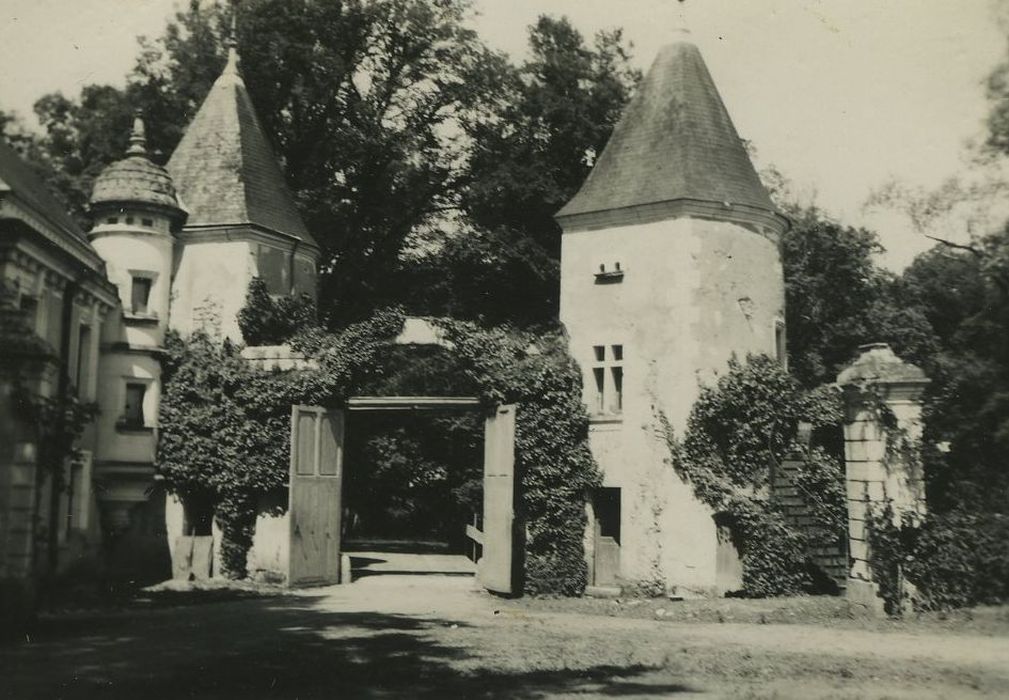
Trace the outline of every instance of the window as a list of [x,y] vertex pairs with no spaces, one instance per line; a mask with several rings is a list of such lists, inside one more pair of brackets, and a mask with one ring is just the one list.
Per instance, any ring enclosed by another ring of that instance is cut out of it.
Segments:
[[110,224],[118,224],[120,218],[116,217],[108,217],[106,221]]
[[153,227],[154,224],[153,219],[149,218],[142,218],[141,221],[142,225],[146,227]]
[[143,406],[144,399],[146,392],[146,384],[130,382],[126,384],[126,390],[123,422],[126,427],[135,428],[144,427],[145,424]]
[[38,301],[37,297],[22,294],[20,299],[19,308],[25,323],[34,333],[37,329],[38,315]]
[[785,323],[779,319],[775,321],[774,328],[776,358],[783,367],[787,368],[787,341],[785,329]]
[[594,414],[604,414],[619,415],[623,408],[623,362],[624,354],[622,345],[598,346],[593,346],[594,365],[592,371],[595,393],[592,409]]
[[594,274],[596,284],[605,284],[618,283],[622,281],[624,275],[624,271],[621,266],[621,262],[615,262],[608,266],[605,262],[598,265],[598,271]]
[[81,324],[78,329],[77,364],[76,374],[77,392],[79,397],[84,397],[88,396],[91,374],[91,344],[92,340],[91,327],[88,325]]
[[128,215],[125,219],[125,223],[128,225],[132,225],[134,222],[134,217]]
[[131,296],[131,311],[135,314],[149,314],[149,299],[152,283],[152,279],[149,277],[133,275],[132,279]]

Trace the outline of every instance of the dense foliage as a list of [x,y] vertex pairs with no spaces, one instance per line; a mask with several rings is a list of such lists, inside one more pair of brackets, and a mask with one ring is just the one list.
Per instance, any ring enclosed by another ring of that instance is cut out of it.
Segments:
[[996,604],[1009,599],[1009,517],[1001,513],[954,511],[928,514],[925,518],[905,517],[895,524],[892,509],[888,506],[874,512],[867,524],[874,580],[878,583],[888,613],[899,616],[907,607],[916,610],[939,610],[983,604]]
[[880,268],[874,258],[883,250],[877,235],[871,231],[844,226],[827,219],[815,208],[794,208],[789,212],[793,218],[792,228],[783,236],[781,249],[786,287],[786,328],[791,372],[807,387],[834,381],[839,371],[852,360],[859,345],[871,342],[886,342],[904,359],[918,362],[936,350],[937,340],[923,308],[905,304],[899,293],[899,281],[890,273]]
[[[429,368],[411,373],[409,360],[391,349],[388,341],[400,331],[403,317],[399,311],[386,311],[334,335],[316,329],[298,336],[294,344],[317,361],[317,369],[282,372],[256,370],[240,358],[236,348],[198,333],[188,340],[172,339],[162,403],[163,432],[159,450],[160,470],[170,488],[191,501],[211,504],[225,531],[225,565],[231,575],[243,576],[259,497],[282,486],[287,472],[290,404],[337,405],[350,394],[393,384],[414,386],[435,381]],[[452,350],[437,361],[444,387],[466,387],[490,405],[517,402],[516,459],[522,485],[518,514],[527,524],[525,591],[576,594],[584,588],[587,575],[582,547],[586,497],[599,478],[587,444],[588,418],[581,401],[581,376],[559,337],[540,337],[507,329],[483,329],[465,322],[444,321],[443,330]],[[471,466],[451,479],[436,477],[442,463],[430,462],[432,469],[420,475],[456,492],[456,504],[473,503]],[[403,441],[392,448],[377,446],[379,462],[402,475],[405,465],[388,463],[403,454]],[[463,459],[472,459],[472,451],[464,451]],[[397,440],[395,432],[384,440]]]
[[244,307],[238,313],[237,321],[245,343],[254,346],[283,344],[301,331],[316,325],[318,321],[316,303],[308,294],[272,296],[269,292],[265,282],[257,277],[250,282]]
[[[703,388],[692,410],[683,440],[677,440],[666,425],[673,467],[690,484],[698,498],[727,520],[741,546],[744,593],[755,596],[794,594],[810,590],[814,582],[810,553],[814,547],[835,544],[846,532],[843,468],[837,457],[820,446],[807,447],[796,444],[798,422],[808,422],[816,429],[839,425],[842,417],[839,394],[831,389],[807,392],[772,357],[749,356],[744,364],[733,357],[726,372],[715,385]],[[781,509],[769,497],[769,480],[773,470],[788,454],[805,455],[799,485],[807,495],[814,522],[810,528],[797,529],[788,523]]]

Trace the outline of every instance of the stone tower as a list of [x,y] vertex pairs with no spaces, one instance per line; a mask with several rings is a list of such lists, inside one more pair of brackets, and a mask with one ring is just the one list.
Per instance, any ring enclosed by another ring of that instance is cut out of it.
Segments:
[[591,445],[604,474],[604,487],[595,495],[589,578],[599,585],[642,581],[683,591],[709,592],[736,587],[740,567],[713,514],[671,470],[660,421],[666,417],[680,438],[700,385],[712,382],[733,354],[763,353],[784,359],[784,287],[778,240],[788,222],[777,212],[756,173],[697,47],[684,39],[662,49],[616,127],[606,147],[577,195],[556,215],[563,229],[560,315],[569,335],[571,352],[584,370],[585,400],[592,416]]
[[172,298],[172,327],[185,334],[204,326],[232,339],[242,341],[236,318],[244,304],[249,283],[256,275],[265,281],[271,294],[280,295],[307,293],[315,297],[319,248],[302,221],[270,143],[259,120],[241,74],[235,41],[230,39],[227,61],[167,165],[189,218],[179,235],[180,247]]
[[98,402],[105,408],[98,420],[99,437],[94,472],[107,486],[102,495],[112,528],[127,526],[129,509],[147,500],[146,492],[153,477],[161,375],[160,359],[168,326],[176,235],[187,217],[179,204],[170,175],[147,156],[143,121],[135,119],[125,159],[110,164],[95,180],[90,203],[93,225],[88,238],[105,262],[109,280],[117,286],[123,312],[104,325],[99,369]]

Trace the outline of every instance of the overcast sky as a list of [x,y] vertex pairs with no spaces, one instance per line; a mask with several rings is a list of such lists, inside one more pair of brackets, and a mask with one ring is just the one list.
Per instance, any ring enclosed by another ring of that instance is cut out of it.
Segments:
[[[866,219],[861,206],[871,190],[893,177],[910,184],[932,186],[962,169],[965,140],[981,135],[986,108],[983,80],[1006,52],[1006,33],[996,24],[993,0],[687,0],[687,21],[742,137],[751,141],[758,151],[759,165],[774,164],[831,214],[849,223],[867,223],[877,226],[890,253],[886,264],[898,268],[927,243],[891,217]],[[0,107],[30,115],[32,101],[45,92],[59,90],[72,94],[91,81],[120,84],[135,59],[137,34],[158,35],[180,0],[0,0]],[[602,28],[621,26],[634,46],[634,61],[646,69],[660,46],[673,38],[680,11],[675,0],[477,0],[477,29],[494,46],[519,57],[525,51],[526,29],[540,13],[565,14],[587,37]]]

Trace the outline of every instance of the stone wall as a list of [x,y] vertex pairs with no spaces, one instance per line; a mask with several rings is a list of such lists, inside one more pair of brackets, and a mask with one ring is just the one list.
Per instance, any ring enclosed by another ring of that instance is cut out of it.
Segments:
[[845,473],[849,520],[849,547],[850,567],[847,586],[848,597],[876,611],[882,611],[884,605],[872,576],[866,522],[869,511],[878,512],[890,504],[896,523],[907,513],[925,514],[924,481],[917,449],[921,434],[921,396],[929,381],[920,369],[899,359],[885,343],[862,345],[860,357],[837,377],[845,397]]

